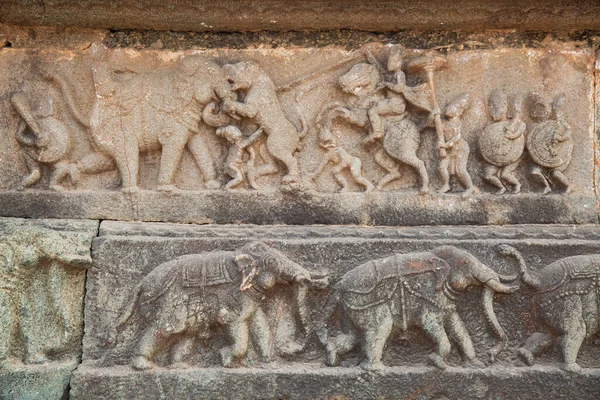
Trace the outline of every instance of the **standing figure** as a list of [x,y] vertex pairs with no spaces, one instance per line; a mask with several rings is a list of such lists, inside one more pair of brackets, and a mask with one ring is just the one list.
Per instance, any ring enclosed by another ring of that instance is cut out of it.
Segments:
[[52,99],[49,98],[33,113],[28,99],[23,92],[16,92],[11,97],[11,103],[14,109],[19,113],[21,120],[17,128],[16,138],[22,148],[25,161],[29,174],[20,182],[24,188],[34,185],[41,179],[41,164],[52,165],[52,172],[50,179],[50,189],[57,190],[62,190],[61,182],[69,176],[69,162],[68,157],[72,147],[70,130],[64,123],[53,117]]
[[364,187],[366,192],[370,192],[375,189],[374,185],[362,175],[362,163],[360,158],[353,156],[342,147],[338,146],[332,137],[325,140],[321,140],[320,145],[325,151],[325,158],[314,173],[312,175],[311,180],[315,180],[324,170],[330,163],[332,166],[332,172],[335,179],[341,186],[341,192],[345,192],[349,191],[349,184],[344,174],[344,170],[348,170],[357,184]]
[[447,105],[444,114],[445,118],[442,122],[442,127],[444,139],[444,143],[439,143],[439,148],[445,150],[445,156],[440,152],[439,170],[442,180],[442,187],[438,192],[445,193],[450,190],[450,177],[455,174],[465,190],[461,196],[466,197],[479,191],[473,184],[472,180],[467,170],[467,166],[470,149],[468,143],[462,138],[462,123],[460,119],[470,104],[470,98],[468,94],[462,94]]
[[522,156],[525,146],[525,139],[524,134],[526,126],[519,116],[520,104],[515,103],[515,117],[511,120],[507,119],[508,99],[502,90],[497,89],[491,92],[488,103],[488,111],[491,117],[495,122],[487,126],[478,137],[479,148],[483,158],[488,164],[484,169],[484,179],[498,189],[497,195],[503,193],[507,190],[502,181],[509,183],[514,187],[514,193],[519,193],[521,189],[521,184],[514,174]]
[[570,163],[573,149],[573,143],[570,125],[566,121],[563,112],[565,98],[564,94],[560,94],[555,100],[551,108],[555,119],[551,119],[549,106],[540,100],[539,95],[532,94],[534,102],[530,110],[530,114],[534,123],[527,136],[526,147],[531,157],[536,164],[531,171],[531,175],[544,186],[543,194],[548,194],[551,190],[549,178],[554,179],[565,187],[565,194],[569,193],[572,189],[568,179],[563,173]]
[[[251,187],[255,189],[257,186],[254,180],[253,162],[244,166],[244,156],[249,146],[257,141],[265,130],[262,127],[257,130],[249,137],[245,138],[242,133],[237,127],[231,125],[216,129],[216,135],[225,139],[230,143],[229,151],[226,163],[226,171],[229,176],[234,178],[227,183],[225,188],[229,190],[233,189],[245,181],[245,175],[244,170],[248,170],[248,179]],[[254,151],[250,149],[250,158],[252,161],[255,157]]]

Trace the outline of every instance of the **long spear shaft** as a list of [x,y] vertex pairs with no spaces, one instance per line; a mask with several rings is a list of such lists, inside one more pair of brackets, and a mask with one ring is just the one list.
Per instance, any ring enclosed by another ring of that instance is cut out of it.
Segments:
[[[440,114],[438,112],[434,117],[435,126],[438,142],[438,150],[440,158],[445,158],[447,155],[446,150],[439,146],[445,144],[445,141],[442,123]],[[439,105],[437,95],[435,90],[434,81],[434,65],[430,65],[425,67],[427,79],[431,94],[431,99],[434,109],[439,109]]]

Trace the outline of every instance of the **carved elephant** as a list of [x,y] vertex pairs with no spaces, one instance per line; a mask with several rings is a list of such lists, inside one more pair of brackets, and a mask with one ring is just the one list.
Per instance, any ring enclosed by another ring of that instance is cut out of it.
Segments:
[[[73,318],[61,297],[61,290],[67,278],[64,267],[85,267],[91,264],[89,241],[78,234],[57,232],[52,230],[25,228],[0,238],[0,370],[12,354],[13,340],[18,339],[24,351],[23,360],[24,364],[40,364],[48,361],[48,353],[57,354],[65,350],[62,346],[68,346],[73,338],[74,326]],[[56,314],[56,320],[63,332],[61,343],[56,348],[50,348],[47,342],[39,333],[41,326],[40,304]],[[39,279],[45,280],[40,286],[34,282]],[[41,287],[46,290],[34,290]],[[42,273],[42,268],[48,269]]]
[[518,287],[503,284],[514,280],[517,276],[504,276],[495,272],[466,251],[450,246],[443,246],[429,251],[402,254],[398,253],[388,257],[369,261],[346,273],[335,286],[331,303],[327,307],[326,315],[332,315],[337,308],[341,308],[341,320],[342,334],[327,339],[328,333],[318,332],[322,342],[326,343],[327,365],[334,366],[338,364],[339,355],[349,352],[361,341],[366,358],[360,365],[366,369],[382,368],[382,353],[393,326],[397,325],[404,330],[413,327],[421,328],[436,345],[436,351],[429,356],[430,362],[442,369],[446,367],[445,359],[451,348],[449,337],[456,343],[465,362],[470,366],[481,367],[483,363],[477,360],[472,340],[454,305],[455,297],[472,286],[483,286],[483,310],[487,320],[502,342],[489,351],[492,358],[502,350],[507,340],[506,333],[497,320],[493,308],[494,293],[513,293]]
[[[311,330],[308,320],[308,309],[305,300],[308,288],[324,288],[327,284],[327,276],[315,276],[280,252],[261,242],[253,242],[236,251],[218,251],[199,254],[185,255],[159,265],[149,274],[142,279],[114,329],[113,335],[118,333],[135,314],[141,319],[142,335],[135,348],[131,367],[142,370],[153,368],[153,359],[157,352],[167,346],[171,346],[171,366],[183,367],[196,337],[206,338],[210,336],[210,329],[217,324],[224,326],[232,343],[220,350],[222,365],[230,368],[235,360],[246,354],[251,335],[264,362],[268,362],[271,356],[272,339],[268,324],[267,317],[261,307],[269,291],[276,285],[293,284],[299,317],[306,341]],[[292,342],[284,350],[301,351],[305,345]]]
[[191,55],[183,58],[172,68],[140,73],[130,71],[126,66],[119,67],[118,62],[112,63],[109,50],[101,45],[93,44],[94,64],[92,68],[96,93],[91,118],[85,119],[77,108],[65,83],[55,77],[49,77],[58,82],[73,114],[84,126],[89,127],[93,140],[99,151],[90,155],[88,160],[82,160],[79,164],[84,173],[97,173],[113,166],[103,155],[107,155],[114,160],[121,176],[123,192],[133,192],[138,190],[139,154],[162,149],[157,190],[174,191],[173,181],[185,149],[189,150],[203,175],[206,189],[216,189],[220,187],[210,153],[204,137],[207,133],[212,133],[212,128],[224,125],[229,121],[229,116],[203,111],[206,106],[225,99],[231,99],[236,96],[219,65],[199,55]]
[[599,331],[600,305],[600,255],[581,255],[562,258],[537,271],[529,270],[523,257],[513,246],[502,245],[498,248],[503,255],[513,257],[519,262],[523,282],[532,292],[530,309],[535,311],[537,321],[544,327],[549,328],[550,332],[535,332],[528,338],[523,346],[517,350],[517,355],[529,366],[535,364],[535,357],[558,342],[559,355],[562,369],[568,371],[577,371],[581,369],[577,361],[578,352],[584,340],[591,337]]

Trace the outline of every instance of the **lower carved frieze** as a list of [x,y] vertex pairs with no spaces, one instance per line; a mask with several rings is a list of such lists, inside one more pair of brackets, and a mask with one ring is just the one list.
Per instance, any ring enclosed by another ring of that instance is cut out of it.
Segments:
[[93,246],[93,266],[88,271],[83,362],[73,376],[72,397],[91,399],[98,392],[113,398],[159,398],[159,394],[171,398],[240,398],[241,394],[262,398],[405,398],[418,392],[425,398],[518,398],[522,392],[529,398],[542,397],[544,387],[551,384],[554,398],[597,398],[600,379],[597,340],[600,296],[600,231],[594,226],[528,226],[484,228],[423,227],[415,228],[306,227],[198,226],[138,223],[103,222]]

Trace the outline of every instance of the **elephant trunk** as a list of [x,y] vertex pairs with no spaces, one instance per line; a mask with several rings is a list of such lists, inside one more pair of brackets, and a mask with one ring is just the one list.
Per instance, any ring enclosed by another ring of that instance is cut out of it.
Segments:
[[500,342],[489,350],[488,353],[492,362],[494,361],[496,356],[504,349],[507,343],[508,337],[505,331],[500,324],[496,316],[493,306],[493,299],[495,292],[492,286],[486,285],[483,290],[482,300],[485,318],[492,327],[495,333],[500,338]]
[[508,245],[503,244],[499,246],[499,251],[502,255],[515,258],[519,262],[520,274],[524,283],[530,288],[536,290],[541,287],[541,283],[538,277],[534,276],[529,270],[526,263],[524,258],[518,250],[513,247]]
[[222,112],[216,113],[214,112],[217,106],[213,101],[206,106],[202,112],[202,118],[206,124],[212,127],[218,128],[230,124],[230,117]]

